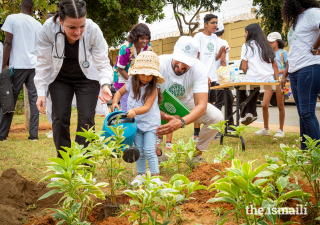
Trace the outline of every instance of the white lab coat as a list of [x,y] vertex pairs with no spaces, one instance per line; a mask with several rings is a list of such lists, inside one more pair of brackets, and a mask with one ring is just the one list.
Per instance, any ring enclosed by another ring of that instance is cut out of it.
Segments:
[[[64,47],[65,36],[60,33],[57,37],[57,43],[55,43],[55,34],[60,31],[60,26],[63,33],[64,30],[59,21],[55,23],[53,22],[53,18],[49,18],[45,23],[40,31],[37,46],[38,52],[36,70],[36,74],[34,80],[38,95],[39,96],[46,96],[49,84],[53,82],[59,73],[64,59],[54,58],[57,54],[56,49],[57,46],[58,57],[62,55],[64,51]],[[79,40],[79,64],[85,76],[89,79],[99,81],[101,85],[106,83],[111,84],[113,79],[113,73],[108,56],[108,46],[98,25],[90,19],[86,19],[86,26],[84,31]],[[81,65],[85,60],[83,37],[85,38],[85,43],[87,58],[87,60],[90,64],[89,68],[85,68]]]

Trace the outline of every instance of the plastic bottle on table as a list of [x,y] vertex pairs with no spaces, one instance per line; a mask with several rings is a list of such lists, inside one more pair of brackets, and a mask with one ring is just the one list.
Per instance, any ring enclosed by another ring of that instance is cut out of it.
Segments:
[[234,81],[234,65],[231,65],[230,72],[230,83],[233,83]]
[[237,67],[236,66],[234,73],[233,78],[234,76],[234,82],[240,82],[239,71]]

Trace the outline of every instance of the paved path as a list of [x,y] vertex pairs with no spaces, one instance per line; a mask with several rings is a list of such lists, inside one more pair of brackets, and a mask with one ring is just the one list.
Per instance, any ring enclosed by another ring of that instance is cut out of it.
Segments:
[[[285,122],[284,128],[285,132],[300,132],[299,123],[299,118],[297,110],[295,105],[285,105],[285,109],[286,113]],[[277,107],[271,106],[269,108],[269,124],[270,130],[275,131],[279,130],[279,112]],[[263,117],[261,104],[257,106],[258,119],[253,123],[250,126],[254,127],[263,128]],[[316,107],[316,114],[319,121],[320,118],[320,107]],[[235,106],[234,109],[235,111]]]

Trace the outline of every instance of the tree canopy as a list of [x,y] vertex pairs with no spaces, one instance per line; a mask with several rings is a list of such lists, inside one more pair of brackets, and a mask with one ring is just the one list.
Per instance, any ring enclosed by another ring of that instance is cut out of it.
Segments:
[[164,18],[163,7],[165,6],[165,2],[160,0],[91,0],[87,5],[88,18],[90,18],[99,25],[106,39],[108,44],[112,46],[116,46],[122,43],[127,38],[127,34],[136,23],[138,23],[140,15],[147,23],[151,23],[155,21],[160,20]]
[[260,24],[266,35],[267,35],[272,32],[279,32],[282,36],[282,38],[285,42],[287,39],[288,28],[284,26],[284,23],[281,14],[284,0],[253,0],[253,6],[258,6],[256,12],[256,17],[262,16]]
[[[172,4],[175,16],[176,21],[180,32],[181,37],[182,36],[184,35],[183,28],[183,23],[187,25],[188,25],[189,29],[188,35],[190,36],[200,25],[199,21],[198,23],[193,21],[197,14],[202,10],[211,11],[215,11],[219,10],[219,8],[222,2],[227,0],[165,0],[168,4]],[[184,12],[194,12],[193,16],[192,17],[188,22],[186,19],[186,13]]]
[[[116,46],[124,42],[128,33],[135,24],[138,23],[140,15],[148,24],[164,18],[163,8],[166,3],[161,0],[86,0],[87,6],[87,17],[91,19],[99,25],[107,42],[111,46]],[[45,21],[48,13],[57,11],[56,0],[34,0],[35,5],[34,9],[36,13],[33,16],[42,23]],[[0,24],[3,24],[8,15],[20,12],[20,8],[21,0],[0,0]],[[4,33],[0,32],[0,41],[4,41]]]

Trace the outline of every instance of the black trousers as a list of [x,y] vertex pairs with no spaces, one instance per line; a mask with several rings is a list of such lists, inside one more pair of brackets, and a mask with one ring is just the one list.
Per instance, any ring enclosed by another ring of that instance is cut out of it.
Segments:
[[[228,118],[225,118],[225,120],[228,120],[228,124],[231,125],[235,124],[234,123],[234,120],[232,115],[233,111],[233,106],[234,98],[230,89],[229,91],[228,89],[227,94],[227,103],[228,105],[227,110],[228,114]],[[214,105],[217,108],[221,111],[222,107],[225,103],[224,95],[225,91],[223,90],[218,90],[217,93],[217,100]]]
[[[245,107],[240,116],[240,117],[244,118],[247,113],[251,113],[254,117],[257,117],[257,109],[256,111],[258,96],[259,98],[259,92],[257,92],[251,99]],[[244,90],[240,90],[240,97],[239,99],[241,104],[247,97],[247,92]],[[252,92],[251,90],[250,93]]]
[[[20,91],[23,87],[24,82],[28,91],[28,95],[30,108],[30,117],[29,132],[30,136],[34,137],[38,137],[39,116],[39,112],[36,105],[37,97],[37,93],[36,88],[34,82],[35,73],[35,69],[13,69],[14,74],[12,77],[12,82],[15,89],[14,94],[14,104],[16,104],[17,99],[19,95]],[[0,116],[0,137],[6,137],[8,136],[14,113],[7,113]]]
[[[82,131],[81,128],[88,129],[95,125],[94,119],[95,115],[95,110],[100,89],[100,86],[98,81],[86,79],[76,80],[68,80],[58,75],[55,81],[48,86],[52,101],[52,123],[53,137],[58,156],[58,157],[62,158],[58,150],[64,150],[60,147],[71,147],[70,130],[70,124],[72,105],[72,100],[75,93],[77,103],[78,119],[77,132]],[[89,146],[84,137],[76,136],[75,140],[79,145]]]

